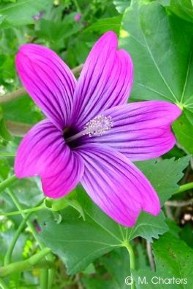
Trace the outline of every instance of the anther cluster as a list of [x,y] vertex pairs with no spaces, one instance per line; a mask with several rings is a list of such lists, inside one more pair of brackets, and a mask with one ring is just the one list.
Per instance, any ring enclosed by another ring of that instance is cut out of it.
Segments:
[[89,135],[89,137],[96,136],[100,136],[104,134],[107,131],[111,129],[113,125],[112,120],[113,119],[109,116],[99,115],[97,116],[88,122],[84,128],[84,135]]

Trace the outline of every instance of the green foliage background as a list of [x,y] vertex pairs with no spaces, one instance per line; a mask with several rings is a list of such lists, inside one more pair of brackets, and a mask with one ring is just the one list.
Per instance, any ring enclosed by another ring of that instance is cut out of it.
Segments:
[[[13,92],[21,86],[15,70],[14,58],[20,45],[29,41],[45,45],[56,51],[71,68],[75,68],[84,62],[89,50],[100,35],[109,30],[115,31],[119,37],[119,45],[130,53],[134,61],[135,79],[130,101],[161,99],[175,103],[183,109],[183,113],[173,126],[178,142],[176,147],[161,159],[136,163],[152,183],[159,195],[163,206],[163,212],[156,218],[142,212],[134,228],[124,228],[112,221],[93,204],[80,186],[67,197],[56,201],[43,198],[40,182],[38,178],[17,181],[8,188],[0,189],[0,266],[4,265],[10,245],[27,211],[21,212],[33,208],[42,200],[41,204],[29,217],[28,222],[21,232],[11,257],[11,262],[26,260],[40,251],[41,246],[52,248],[52,254],[46,259],[47,265],[40,263],[30,266],[29,271],[17,270],[0,280],[0,285],[3,289],[10,288],[39,288],[118,289],[130,288],[125,282],[125,278],[132,273],[136,288],[192,288],[193,224],[192,191],[184,192],[179,188],[192,180],[191,155],[193,151],[193,62],[192,54],[193,48],[193,3],[189,0],[161,0],[157,1],[139,0],[93,0],[89,1],[55,0],[0,0],[0,177],[2,181],[13,174],[14,156],[23,132],[44,117],[27,94],[9,99],[9,93]],[[187,284],[166,283],[152,284],[151,278],[156,275],[165,280],[172,277],[187,280]],[[132,244],[136,260],[136,268],[130,272],[130,265],[127,243]],[[138,276],[146,276],[150,284],[139,284]],[[45,272],[54,277],[45,283]],[[74,18],[78,12],[82,16],[78,22]],[[0,277],[4,277],[2,272],[0,267]],[[188,214],[188,223],[184,216]],[[150,258],[154,258],[153,264]]]

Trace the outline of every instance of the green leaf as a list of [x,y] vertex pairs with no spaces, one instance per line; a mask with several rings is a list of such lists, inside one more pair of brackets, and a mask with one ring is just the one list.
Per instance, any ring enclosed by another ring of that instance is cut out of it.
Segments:
[[176,134],[177,140],[182,146],[183,150],[189,153],[193,154],[193,134],[191,133],[190,133],[193,127],[193,121],[192,112],[186,109],[184,109],[183,113],[180,117],[173,125],[173,129]]
[[180,235],[181,239],[185,241],[187,245],[191,247],[192,249],[193,247],[193,230],[191,222],[187,222],[189,223],[185,224],[180,233]]
[[170,234],[171,234],[176,238],[180,238],[179,234],[181,233],[181,229],[175,221],[176,220],[167,219],[166,222],[169,228],[169,230]]
[[42,11],[46,12],[46,10],[50,8],[53,2],[52,0],[40,0],[36,1],[32,0],[18,0],[15,3],[1,4],[0,9],[0,15],[3,19],[3,24],[2,22],[1,26],[6,28],[12,25],[22,25],[31,24],[35,22],[33,18],[33,16],[37,15],[38,13]]
[[108,30],[112,30],[117,33],[119,33],[122,17],[123,16],[117,16],[109,18],[101,19],[97,21],[90,26],[83,32],[87,33],[86,32],[94,31],[102,34],[103,33],[107,32]]
[[174,158],[161,160],[153,160],[142,162],[138,162],[136,163],[137,165],[150,181],[153,186],[158,193],[160,198],[162,206],[173,194],[177,193],[178,187],[179,189],[178,183],[183,176],[183,171],[188,165],[190,160],[190,156],[187,156],[176,160]]
[[14,157],[15,155],[15,153],[13,152],[8,152],[0,151],[0,158]]
[[[139,236],[144,238],[152,242],[152,238],[158,238],[160,233],[161,234],[165,233],[168,229],[167,225],[165,223],[165,219],[163,214],[161,213],[159,216],[155,217],[146,213],[141,213],[134,227],[130,228],[126,228],[121,226],[117,224],[108,217],[95,205],[93,203],[86,195],[85,197],[85,193],[81,194],[79,193],[84,189],[80,188],[79,191],[77,198],[78,198],[80,203],[82,203],[82,206],[88,215],[93,218],[93,220],[105,228],[105,227],[110,228],[110,227],[115,229],[114,234],[117,234],[121,229],[122,239],[121,237],[122,242],[126,239],[130,241],[135,238]],[[117,226],[112,226],[113,222]]]
[[66,16],[65,15],[64,20],[61,14],[61,19],[54,20],[46,19],[42,19],[40,23],[39,31],[37,32],[38,36],[39,37],[44,39],[50,43],[50,47],[55,50],[59,51],[65,47],[65,43],[68,42],[67,40],[72,37],[78,34],[82,28],[83,27],[81,23],[78,23],[74,21],[74,17],[75,13],[70,13],[70,14]]
[[160,4],[161,4],[167,8],[170,11],[183,19],[188,21],[193,22],[193,4],[191,0],[177,0],[179,1],[173,0],[169,0],[167,1],[163,0],[159,0]]
[[[4,224],[4,226],[5,228],[3,228],[3,223],[5,223],[1,219],[1,225],[0,230],[1,228],[0,237],[1,248],[0,255],[0,264],[2,267],[4,260],[5,254],[8,249],[11,242],[14,236],[15,232],[15,231],[17,228],[16,224],[12,224],[12,227],[7,230],[5,229],[6,227],[6,224]],[[13,252],[12,261],[17,261],[21,260],[21,255],[22,257],[23,250],[26,240],[27,236],[25,234],[21,233],[17,243],[16,244],[16,245]],[[10,224],[9,225],[10,227]]]
[[[175,278],[174,284],[170,283],[170,288],[175,289],[178,287],[179,289],[183,288],[188,289],[192,289],[193,279],[192,270],[193,272],[193,265],[192,261],[193,257],[193,250],[189,247],[182,241],[172,235],[168,233],[163,235],[160,239],[153,244],[153,250],[155,259],[156,267],[156,274],[154,274],[163,278]],[[182,282],[176,283],[178,278]],[[163,287],[167,288],[168,284]]]
[[[85,288],[90,289],[99,289],[103,288],[114,289],[124,289],[128,288],[124,281],[126,276],[129,274],[129,256],[127,252],[124,248],[119,248],[100,258],[99,262],[96,263],[96,267],[98,270],[98,272],[95,272],[95,278],[91,275],[83,276],[82,280],[84,285],[85,285]],[[104,274],[101,273],[104,271]]]
[[10,141],[12,139],[11,135],[7,129],[4,119],[0,119],[0,138],[2,138],[7,141]]
[[153,238],[158,239],[159,237],[159,235],[163,234],[168,231],[168,227],[165,222],[165,218],[162,212],[159,216],[155,217],[145,213],[141,213],[138,219],[136,224],[133,228],[129,229],[128,230],[128,238],[131,240],[139,236],[144,238],[150,242],[154,241],[153,240]]
[[125,289],[129,287],[127,286],[129,285],[125,284],[125,278],[128,274],[129,275],[130,270],[129,266],[130,262],[129,260],[129,256],[127,252],[124,248],[120,248],[115,250],[108,255],[107,255],[102,258],[101,259],[101,263],[104,264],[105,268],[106,268],[107,272],[109,272],[112,279],[115,284],[115,289]]
[[113,283],[109,280],[104,280],[100,278],[102,277],[96,277],[96,275],[93,279],[93,276],[90,276],[90,278],[83,277],[82,280],[83,284],[84,284],[86,289],[99,289],[103,288],[108,289],[117,289]]
[[83,221],[72,208],[68,208],[63,210],[63,219],[60,224],[56,224],[52,219],[48,220],[45,219],[43,229],[41,235],[41,239],[52,249],[54,253],[58,254],[67,266],[68,273],[71,274],[78,272],[84,269],[95,259],[101,256],[110,251],[115,247],[119,247],[122,242],[121,232],[116,224],[112,221],[109,227],[105,227],[97,222],[85,212],[86,220],[87,221]]
[[[122,47],[129,51],[134,61],[135,75],[134,87],[132,93],[132,99],[145,100],[159,99],[176,103],[181,107],[189,111],[189,117],[193,123],[193,88],[192,84],[193,72],[192,44],[193,36],[191,24],[173,15],[168,15],[163,7],[155,1],[151,2],[139,0],[141,1],[133,1],[133,3],[126,11],[123,18],[122,27],[120,33],[120,43]],[[187,152],[192,152],[192,145],[187,146],[182,138],[178,137],[181,133],[180,129],[175,129],[176,133],[181,145],[186,147]],[[187,131],[187,121],[182,122]]]
[[129,6],[131,1],[129,0],[114,0],[113,2],[116,8],[119,13],[123,13],[128,6]]
[[8,102],[2,104],[3,111],[5,120],[9,120],[18,122],[22,122],[28,124],[34,124],[38,122],[38,121],[42,119],[42,115],[40,111],[29,96],[23,96],[12,101]]
[[1,106],[0,109],[0,139],[2,139],[6,141],[10,141],[11,140],[11,136],[9,132],[6,127],[5,121],[3,117],[3,114]]
[[134,278],[136,287],[137,289],[141,289],[145,288],[152,289],[156,288],[160,289],[164,289],[168,288],[175,289],[177,288],[182,289],[192,289],[193,276],[192,274],[193,266],[192,262],[193,254],[193,250],[189,247],[182,241],[178,238],[174,237],[171,233],[166,233],[158,240],[154,242],[153,247],[154,258],[156,266],[156,272],[153,272],[149,269],[143,269],[141,268],[137,271],[133,271],[132,274]]
[[[152,242],[153,238],[159,238],[159,235],[168,231],[168,226],[166,225],[163,213],[156,217],[143,213],[140,215],[136,224],[133,228],[125,228],[117,224],[107,216],[87,197],[82,188],[77,188],[77,195],[74,196],[84,212],[85,222],[73,208],[66,208],[59,213],[62,215],[62,221],[58,224],[50,217],[46,219],[44,214],[44,219],[45,225],[42,230],[41,237],[47,246],[51,248],[54,252],[60,256],[66,265],[70,274],[82,270],[90,263],[97,258],[114,249],[121,246],[126,238],[130,241],[136,237],[140,236]],[[167,160],[154,160],[138,163],[139,168],[143,171],[150,180],[155,188],[158,192],[163,203],[168,199],[178,190],[178,182],[183,176],[183,170],[187,167],[190,157],[185,157],[178,160],[173,159]],[[57,234],[58,238],[54,238]]]
[[[69,198],[70,197],[65,197],[57,199],[46,198],[44,201],[45,206],[53,211],[59,211],[69,206],[73,207],[73,208],[79,212],[81,217],[84,219],[84,212],[81,206],[77,200]],[[1,157],[1,153],[0,155]]]
[[40,236],[44,243],[53,250],[53,252],[59,255],[67,266],[68,273],[71,274],[78,272],[86,268],[93,260],[118,247],[122,247],[125,240],[131,240],[137,236],[141,236],[151,241],[153,237],[158,239],[158,235],[167,231],[167,227],[164,220],[163,214],[157,217],[154,217],[147,214],[141,214],[135,227],[131,228],[125,228],[116,223],[101,211],[90,199],[85,193],[81,187],[77,191],[77,200],[83,209],[84,213],[85,219],[81,218],[79,213],[71,207],[68,207],[60,211],[61,219],[59,224],[54,220],[54,216],[50,213],[46,216],[46,212],[38,214],[38,219],[42,219],[42,231]]

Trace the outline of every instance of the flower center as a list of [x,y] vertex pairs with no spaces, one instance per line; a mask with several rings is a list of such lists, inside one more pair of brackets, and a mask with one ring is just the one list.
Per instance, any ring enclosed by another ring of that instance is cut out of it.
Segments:
[[112,128],[113,124],[112,122],[112,118],[109,116],[98,115],[87,123],[84,128],[84,130],[76,134],[71,136],[66,139],[66,143],[72,142],[73,141],[83,136],[88,135],[89,137],[96,136],[100,136]]
[[84,132],[83,130],[84,135],[89,135],[89,137],[95,136],[99,136],[103,135],[106,131],[110,130],[112,126],[112,120],[110,116],[97,115],[94,119],[93,119],[88,122],[84,128]]

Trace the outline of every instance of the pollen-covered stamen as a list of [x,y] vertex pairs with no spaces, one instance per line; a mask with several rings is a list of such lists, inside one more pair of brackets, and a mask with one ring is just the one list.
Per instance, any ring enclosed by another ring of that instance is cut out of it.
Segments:
[[112,119],[110,116],[98,115],[87,123],[84,128],[84,130],[66,139],[66,143],[68,143],[77,139],[83,136],[88,135],[89,137],[96,136],[100,136],[112,128],[113,124]]
[[88,122],[84,128],[84,135],[95,136],[99,136],[103,135],[106,131],[110,130],[112,126],[112,120],[110,116],[97,115],[94,119],[93,119]]

